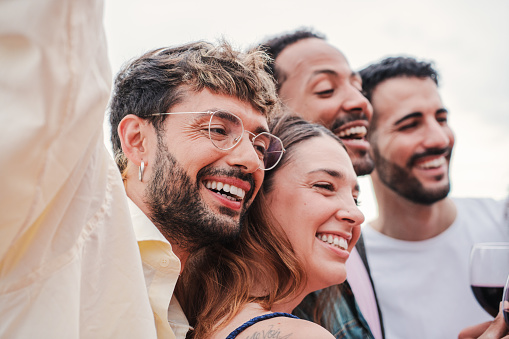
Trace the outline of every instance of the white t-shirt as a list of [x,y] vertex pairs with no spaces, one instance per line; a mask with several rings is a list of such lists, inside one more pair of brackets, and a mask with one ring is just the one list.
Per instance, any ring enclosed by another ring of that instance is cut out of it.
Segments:
[[488,199],[453,199],[457,207],[458,213],[456,220],[447,230],[434,238],[423,241],[402,241],[384,235],[375,230],[369,225],[363,228],[363,232],[369,264],[383,318],[386,338],[393,339],[424,338],[422,339],[456,338],[463,328],[493,319],[477,302],[471,290],[469,278],[469,256],[473,244],[479,242],[509,241],[509,226],[504,216],[505,202]]

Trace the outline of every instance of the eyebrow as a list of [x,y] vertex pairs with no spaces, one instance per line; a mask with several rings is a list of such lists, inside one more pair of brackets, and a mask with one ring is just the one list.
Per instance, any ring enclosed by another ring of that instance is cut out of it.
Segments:
[[[324,172],[331,176],[335,178],[342,179],[346,178],[345,177],[344,173],[338,171],[325,168],[321,168],[319,169],[313,170],[308,173],[311,174],[319,172]],[[358,182],[356,182],[354,189],[356,192],[360,192],[360,186]]]
[[[406,115],[395,122],[394,125],[396,126],[405,121],[409,119],[414,118],[422,117],[424,113],[420,112],[413,112]],[[435,114],[446,113],[448,112],[447,109],[443,108],[439,108],[435,113]]]
[[331,75],[338,76],[338,73],[335,71],[328,69],[320,69],[322,70],[317,70],[312,73],[313,78],[315,75],[325,74]]
[[[329,69],[319,69],[321,70],[317,70],[312,73],[312,77],[317,76],[315,75],[326,74],[331,75],[339,77],[339,73],[336,72],[336,71]],[[352,71],[350,75],[349,76],[350,79],[355,78],[360,78],[360,74],[358,72]]]
[[331,176],[337,178],[342,179],[346,176],[343,173],[338,171],[325,168],[318,168],[320,169],[316,169],[309,172],[307,173],[311,174],[319,172],[324,172]]
[[[217,111],[219,111],[231,113],[237,116],[241,119],[243,126],[244,124],[244,121],[240,117],[238,113],[231,112],[228,110],[223,109],[219,108],[214,108],[206,110],[210,112]],[[259,134],[263,132],[271,132],[264,126],[259,125],[259,126],[256,127],[254,131],[249,131],[255,134]],[[245,127],[244,125],[244,128],[246,131]]]
[[394,124],[396,126],[409,119],[420,117],[421,117],[424,115],[420,112],[413,112],[409,114],[408,114],[397,120]]
[[[309,174],[311,174],[319,172],[324,172],[334,178],[343,179],[345,178],[345,174],[342,172],[337,171],[326,168],[319,168],[309,172]],[[355,189],[360,192],[360,188],[359,183],[356,183],[355,185]]]
[[255,130],[254,134],[255,132],[255,134],[259,134],[263,132],[267,132],[270,133],[270,132],[267,127],[266,129],[264,126],[258,126]]

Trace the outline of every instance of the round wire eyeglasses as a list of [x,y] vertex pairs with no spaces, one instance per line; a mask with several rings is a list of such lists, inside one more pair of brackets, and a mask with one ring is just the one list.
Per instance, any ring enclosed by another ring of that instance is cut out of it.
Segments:
[[211,115],[208,124],[208,135],[210,140],[215,147],[221,150],[229,150],[234,148],[241,140],[245,132],[252,136],[251,142],[260,161],[259,168],[266,171],[274,168],[280,161],[285,150],[282,141],[277,137],[267,132],[263,132],[256,134],[245,130],[241,119],[234,114],[223,110],[215,111],[193,112],[178,112],[156,113],[150,114],[150,116],[170,115],[181,114],[194,114]]

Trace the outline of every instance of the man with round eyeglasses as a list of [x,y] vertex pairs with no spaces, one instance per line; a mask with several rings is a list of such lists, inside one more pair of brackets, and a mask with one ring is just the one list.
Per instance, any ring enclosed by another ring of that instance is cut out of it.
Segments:
[[[165,48],[149,52],[124,67],[116,77],[110,108],[113,148],[117,164],[121,172],[144,265],[145,276],[153,276],[158,279],[147,280],[147,286],[158,329],[169,333],[171,326],[177,338],[184,337],[188,329],[187,322],[179,323],[176,319],[185,319],[177,301],[171,298],[175,282],[190,253],[201,247],[218,242],[229,243],[235,240],[239,233],[247,210],[261,186],[265,170],[270,170],[279,162],[284,150],[280,140],[268,132],[267,120],[279,107],[272,80],[264,71],[262,62],[266,57],[264,53],[235,54],[226,43],[217,46],[200,42],[172,48]],[[163,268],[159,262],[161,254],[166,262]],[[153,247],[154,242],[163,251],[156,251]],[[153,251],[159,252],[157,261],[152,255]],[[257,81],[245,81],[245,77],[251,77]],[[168,274],[168,267],[173,267],[173,271]]]
[[[0,143],[5,151],[1,161],[4,176],[0,197],[3,208],[0,221],[0,337],[19,338],[184,338],[189,327],[178,302],[172,296],[177,278],[194,248],[218,241],[234,241],[245,213],[259,189],[266,170],[277,163],[283,151],[281,144],[268,133],[267,120],[279,107],[273,82],[262,67],[267,57],[262,52],[238,53],[226,43],[215,45],[203,42],[152,51],[132,61],[118,74],[109,108],[116,165],[104,145],[102,127],[111,79],[104,33],[101,1],[50,0],[36,3],[21,0],[14,3],[0,3],[1,94],[3,131]],[[202,114],[154,114],[159,112],[206,112]]]

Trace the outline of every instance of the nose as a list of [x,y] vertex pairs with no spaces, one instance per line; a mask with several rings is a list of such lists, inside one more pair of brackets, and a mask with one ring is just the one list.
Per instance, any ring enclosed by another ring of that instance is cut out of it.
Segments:
[[370,103],[367,99],[357,88],[352,85],[348,85],[348,92],[346,93],[346,97],[342,104],[343,110],[347,112],[363,112],[366,116],[369,121],[371,121],[373,111],[372,107]]
[[452,132],[448,126],[449,125],[442,125],[434,119],[433,119],[427,123],[427,127],[425,130],[423,137],[423,146],[428,149],[435,148],[444,148],[450,145],[450,139]]
[[353,203],[342,204],[341,208],[337,211],[335,216],[338,221],[342,222],[346,222],[349,226],[353,227],[360,226],[364,222],[365,218],[363,214],[360,210],[355,203],[351,202]]
[[252,144],[246,130],[245,134],[234,148],[230,150],[226,157],[227,157],[227,162],[230,166],[241,167],[244,171],[248,173],[252,173],[256,171],[260,166],[261,162]]

